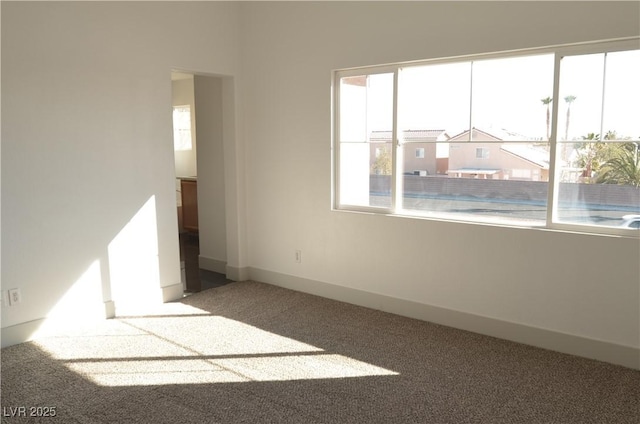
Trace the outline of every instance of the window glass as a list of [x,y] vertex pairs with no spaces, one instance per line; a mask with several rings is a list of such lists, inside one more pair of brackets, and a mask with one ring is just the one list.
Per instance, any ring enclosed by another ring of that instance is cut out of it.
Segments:
[[[602,111],[602,99],[604,64],[604,54],[591,54],[593,55],[570,56],[562,58],[560,72],[560,93],[558,119],[558,142],[572,142],[590,134],[599,134],[600,130]],[[564,150],[570,150],[570,146],[563,150],[563,158],[569,153]]]
[[393,123],[393,73],[340,78],[340,101],[339,110],[340,136],[339,197],[341,205],[390,207],[391,203],[391,175],[392,165],[391,134]]
[[[399,112],[398,121],[402,129],[400,133],[404,152],[401,156],[403,208],[410,213],[444,213],[464,219],[481,220],[514,220],[531,225],[545,224],[549,165],[546,111],[551,112],[552,104],[540,102],[553,93],[554,55],[541,55],[402,68],[399,80]],[[425,145],[423,161],[417,162],[411,153],[416,145]]]
[[191,111],[189,105],[183,105],[173,107],[173,120],[174,142],[174,150],[178,151],[191,150],[192,148],[191,121]]
[[609,140],[629,140],[640,141],[640,93],[640,50],[633,50],[629,51],[607,53],[603,119],[603,131]]
[[476,148],[476,158],[485,159],[489,158],[489,149],[487,148]]
[[[498,135],[502,139],[540,141],[548,140],[546,129],[546,105],[541,104],[541,100],[553,95],[553,83],[554,55],[525,56],[476,61],[473,62],[473,97],[471,123],[473,127],[489,133]],[[482,141],[484,136],[480,133],[472,133],[472,140]],[[554,107],[552,102],[549,106]]]
[[[579,225],[580,230],[618,234],[638,225],[640,213],[640,94],[640,51],[626,41],[612,44],[604,43],[539,50],[535,53],[488,58],[484,56],[445,62],[427,62],[363,69],[362,75],[352,77],[353,71],[338,72],[337,157],[337,207],[384,208],[386,212],[531,226],[569,228],[566,224]],[[397,93],[394,97],[394,79],[397,74]]]
[[399,78],[398,100],[399,125],[402,131],[413,130],[438,130],[442,132],[446,131],[450,134],[459,134],[469,129],[471,90],[471,62],[466,62],[409,67],[401,70]]
[[559,174],[557,222],[615,227],[624,225],[623,217],[631,212],[640,214],[640,157],[638,153],[638,141],[640,137],[640,103],[630,100],[640,98],[640,50],[565,57],[561,61],[560,91],[565,113],[559,116],[559,129],[558,160],[556,164]]

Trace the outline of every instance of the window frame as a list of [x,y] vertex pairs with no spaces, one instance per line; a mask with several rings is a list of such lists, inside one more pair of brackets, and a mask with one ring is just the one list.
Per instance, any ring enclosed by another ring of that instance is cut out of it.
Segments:
[[[640,231],[633,229],[564,222],[558,220],[559,169],[556,165],[559,108],[554,106],[551,111],[551,122],[549,142],[549,163],[548,194],[545,223],[541,225],[525,225],[504,219],[487,219],[478,215],[472,219],[467,217],[430,211],[420,212],[402,208],[403,176],[400,170],[402,159],[402,147],[409,143],[402,143],[398,137],[398,82],[401,69],[409,67],[515,57],[548,54],[554,54],[553,87],[552,98],[557,100],[560,90],[560,63],[563,57],[613,52],[640,49],[640,37],[627,37],[618,39],[603,40],[543,47],[431,59],[382,65],[333,70],[332,75],[332,96],[331,100],[332,112],[332,168],[331,172],[332,210],[337,211],[362,212],[415,218],[494,225],[509,227],[530,228],[594,234],[611,235],[640,238]],[[340,197],[340,81],[344,77],[383,74],[393,73],[393,114],[391,143],[392,151],[391,202],[390,207],[341,204]]]

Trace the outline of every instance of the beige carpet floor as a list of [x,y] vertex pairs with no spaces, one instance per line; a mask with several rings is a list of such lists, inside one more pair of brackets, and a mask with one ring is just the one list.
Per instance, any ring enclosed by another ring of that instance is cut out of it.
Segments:
[[[201,292],[155,309],[45,336],[37,340],[1,349],[2,422],[117,423],[556,423],[640,423],[640,372],[616,366],[466,332],[254,282],[238,282]],[[23,417],[48,412],[57,418]]]

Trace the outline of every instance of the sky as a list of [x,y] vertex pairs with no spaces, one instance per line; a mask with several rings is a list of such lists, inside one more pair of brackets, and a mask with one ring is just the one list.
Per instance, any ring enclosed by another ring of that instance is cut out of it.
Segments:
[[[492,128],[513,131],[528,137],[542,140],[546,139],[546,107],[541,100],[552,96],[554,54],[538,55],[454,63],[401,68],[398,93],[399,125],[401,129],[444,129],[451,137],[471,126],[491,132]],[[558,139],[563,140],[565,136],[567,107],[566,96],[576,96],[571,106],[568,140],[579,139],[591,132],[597,133],[611,131],[640,141],[640,50],[606,54],[596,54],[564,57],[561,62],[560,89],[560,102],[554,100],[550,107],[558,107]],[[366,115],[368,130],[390,130],[392,125],[393,74],[378,74],[370,76],[366,104],[366,111],[351,117]]]

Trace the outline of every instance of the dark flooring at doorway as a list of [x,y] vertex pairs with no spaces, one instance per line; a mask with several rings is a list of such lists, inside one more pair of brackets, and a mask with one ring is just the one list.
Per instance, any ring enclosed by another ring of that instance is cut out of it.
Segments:
[[218,287],[232,282],[223,274],[201,269],[199,267],[198,256],[199,258],[199,238],[197,233],[181,233],[179,237],[180,239],[180,258],[184,263],[184,270],[186,278],[186,288],[185,293],[191,293],[198,292],[212,288]]

